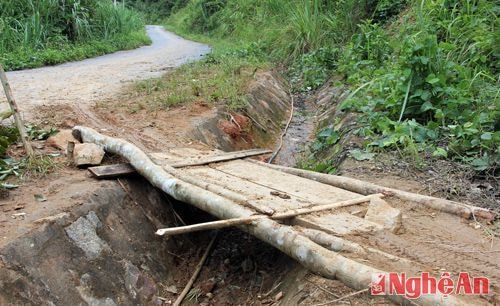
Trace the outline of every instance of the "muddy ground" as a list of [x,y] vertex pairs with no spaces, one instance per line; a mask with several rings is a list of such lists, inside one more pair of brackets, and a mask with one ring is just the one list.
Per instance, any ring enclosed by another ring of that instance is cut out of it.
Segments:
[[[83,253],[69,245],[62,229],[94,210],[106,228],[98,230],[106,237],[111,237],[118,224],[124,224],[126,218],[141,215],[141,190],[149,190],[133,180],[99,182],[91,178],[85,170],[76,169],[67,165],[64,157],[59,157],[59,169],[42,177],[31,177],[22,182],[22,186],[0,200],[0,231],[3,265],[9,265],[14,270],[41,262],[56,276],[59,270],[50,268],[59,264],[56,260],[33,261],[24,256],[15,263],[4,250],[17,250],[16,245],[38,232],[60,233],[54,236],[64,242],[46,243],[46,253],[33,253],[37,256],[53,256],[61,259],[61,267],[79,267],[73,276],[68,276],[67,283],[80,288],[64,298],[63,292],[53,295],[42,292],[23,297],[23,287],[19,287],[19,301],[29,302],[30,298],[57,303],[79,298],[88,303],[111,303],[107,297],[116,303],[171,304],[189,278],[210,239],[210,233],[193,234],[164,242],[156,240],[146,233],[135,238],[145,240],[127,251],[126,244],[120,244],[115,240],[108,242],[111,248],[120,250],[113,253],[113,261],[108,264],[121,273],[107,291],[96,291],[101,273],[97,270],[85,274],[85,266],[73,264]],[[178,147],[206,148],[213,147],[193,137],[193,131],[207,122],[213,122],[218,114],[217,108],[201,102],[165,110],[149,109],[143,105],[143,99],[131,91],[130,81],[161,75],[167,69],[207,52],[208,47],[187,41],[151,26],[148,30],[161,38],[159,43],[155,38],[152,46],[76,63],[9,74],[15,95],[22,106],[25,116],[33,123],[61,128],[70,128],[75,125],[87,125],[109,135],[125,138],[149,152]],[[185,305],[291,305],[295,304],[310,305],[334,301],[331,305],[383,305],[391,303],[383,299],[373,299],[365,293],[337,300],[355,291],[334,280],[328,280],[310,273],[275,249],[236,229],[228,229],[220,233],[213,250]],[[295,100],[297,113],[292,119],[291,132],[285,136],[283,150],[276,161],[282,164],[293,165],[311,137],[314,127],[311,113],[314,109],[300,98]],[[399,177],[394,170],[387,174],[377,165],[352,162],[344,163],[343,173],[401,189],[420,192],[422,183],[411,179],[412,173],[402,172]],[[210,216],[185,205],[162,198],[161,202],[167,207],[162,225],[179,221],[177,217],[188,223],[210,220]],[[130,205],[131,216],[116,212],[112,209],[100,211],[86,201],[95,193],[101,194],[103,188],[108,188],[120,196],[118,202]],[[147,297],[129,297],[131,290],[117,293],[114,299],[102,293],[123,290],[121,280],[126,284],[128,275],[137,269],[143,272],[142,283],[134,283],[135,292],[142,292]],[[145,259],[140,256],[141,248],[147,247],[164,248],[164,252]],[[29,287],[32,273],[28,267],[17,276],[19,284]],[[429,233],[439,244],[448,239],[445,223],[443,228],[436,228],[437,234]],[[137,219],[144,224],[145,232],[158,222],[146,216]],[[41,229],[47,222],[45,218],[59,215],[63,221],[50,221],[48,229]],[[286,122],[289,109],[281,105],[280,122]],[[166,260],[157,269],[152,267],[163,255]],[[55,150],[42,143],[38,150],[49,152]],[[45,196],[49,201],[40,202],[34,197],[37,193]],[[62,257],[56,257],[57,247],[63,247],[65,251]],[[489,241],[492,226],[488,226],[489,232],[485,232],[483,241]],[[128,228],[140,230],[140,226],[134,222]],[[25,212],[25,216],[12,218],[15,213]],[[277,143],[270,141],[268,147],[274,149]],[[263,79],[272,78],[267,73]],[[21,84],[33,84],[27,88]],[[421,216],[432,220],[433,216]],[[92,259],[85,264],[93,264]]]

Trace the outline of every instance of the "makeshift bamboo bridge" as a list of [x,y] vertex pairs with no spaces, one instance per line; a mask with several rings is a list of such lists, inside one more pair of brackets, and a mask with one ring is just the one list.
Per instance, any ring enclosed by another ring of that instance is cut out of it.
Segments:
[[[83,127],[74,127],[74,133],[81,141],[95,143],[101,146],[108,152],[120,155],[129,161],[129,165],[115,166],[114,171],[128,173],[136,171],[157,187],[177,200],[193,205],[217,217],[220,221],[198,224],[177,228],[158,229],[157,235],[173,235],[186,232],[232,226],[236,226],[272,245],[296,260],[312,271],[325,277],[337,279],[356,290],[368,288],[375,274],[387,271],[406,272],[410,275],[431,269],[424,255],[419,256],[407,256],[410,252],[421,253],[420,246],[415,242],[426,236],[425,229],[428,224],[404,219],[405,214],[440,214],[441,221],[461,223],[460,218],[495,218],[492,213],[484,209],[447,200],[424,196],[383,187],[352,179],[320,174],[262,163],[247,157],[270,152],[263,150],[251,150],[227,153],[215,150],[203,151],[186,148],[179,148],[159,153],[146,153],[124,140],[102,135],[91,129]],[[498,279],[498,272],[491,273],[492,267],[500,268],[500,263],[489,256],[480,254],[475,256],[475,262],[484,260],[484,271],[466,258],[455,269],[465,268],[477,273],[490,273],[489,278]],[[434,295],[424,295],[412,302],[421,305],[453,305],[476,304],[461,297]],[[109,167],[93,169],[95,175],[103,177],[109,176]],[[403,296],[391,295],[387,297],[398,303],[407,302]],[[424,231],[420,237],[417,231]],[[409,236],[408,231],[416,232]],[[434,261],[440,263],[439,258]]]

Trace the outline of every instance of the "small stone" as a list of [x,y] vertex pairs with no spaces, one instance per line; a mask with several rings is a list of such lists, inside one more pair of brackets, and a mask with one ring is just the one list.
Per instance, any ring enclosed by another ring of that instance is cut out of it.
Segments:
[[103,158],[105,154],[104,150],[99,146],[95,144],[91,143],[84,143],[82,144],[76,144],[74,149],[73,156],[73,160],[76,166],[80,166],[97,165],[101,164]]
[[175,294],[179,293],[178,292],[178,290],[176,286],[174,285],[170,285],[172,286],[168,286],[165,288],[167,292]]
[[34,194],[34,196],[35,200],[39,202],[43,202],[47,201],[46,197],[42,194]]
[[62,151],[66,154],[67,154],[66,150],[69,142],[79,143],[79,142],[72,134],[72,130],[66,129],[67,130],[62,130],[57,133],[56,135],[50,136],[47,140],[47,144]]
[[402,224],[402,214],[400,210],[392,207],[383,200],[379,198],[372,198],[369,205],[365,218],[366,220],[383,225],[387,229],[395,233],[401,228]]

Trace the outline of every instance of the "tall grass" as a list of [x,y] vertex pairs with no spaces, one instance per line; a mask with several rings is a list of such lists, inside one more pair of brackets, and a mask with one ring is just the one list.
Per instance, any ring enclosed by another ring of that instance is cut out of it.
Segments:
[[346,40],[355,32],[357,21],[371,14],[374,6],[370,4],[373,0],[295,0],[291,1],[271,0],[243,0],[237,1],[215,0],[191,0],[177,12],[168,18],[167,25],[176,31],[189,35],[200,34],[213,40],[223,40],[230,41],[235,44],[246,45],[250,43],[259,44],[271,60],[287,61],[295,59],[305,53],[313,51],[323,47],[331,46],[337,42]]
[[[132,34],[143,30],[144,23],[140,14],[125,7],[120,3],[115,6],[111,0],[1,0],[0,5],[0,60],[9,68],[19,68],[30,65],[30,59],[16,60],[16,53],[21,54],[32,53],[35,58],[40,54],[49,54],[45,51],[64,49],[74,45],[81,45],[102,40],[107,41],[112,45],[115,39],[121,39],[125,36],[131,35],[131,39],[138,38]],[[65,54],[60,54],[60,59],[65,58]],[[141,43],[145,40],[142,36]],[[31,63],[36,63],[35,59]]]

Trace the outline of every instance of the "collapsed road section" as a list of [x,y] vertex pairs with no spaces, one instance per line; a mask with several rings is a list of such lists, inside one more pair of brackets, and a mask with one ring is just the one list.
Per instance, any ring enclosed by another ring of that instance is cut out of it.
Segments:
[[[443,274],[456,282],[460,272],[465,271],[489,281],[486,292],[479,292],[475,295],[449,295],[430,291],[412,298],[411,303],[422,305],[442,305],[487,304],[480,296],[496,291],[499,278],[500,262],[492,253],[498,239],[493,236],[491,242],[483,244],[482,232],[464,222],[464,218],[494,218],[494,214],[484,209],[451,201],[402,192],[396,189],[375,186],[355,180],[272,166],[243,158],[247,154],[227,153],[178,148],[165,152],[144,152],[124,140],[105,136],[87,127],[74,127],[74,134],[79,140],[101,146],[106,152],[117,154],[126,159],[135,170],[152,184],[175,199],[192,205],[216,217],[219,221],[178,228],[159,229],[157,235],[172,234],[204,229],[237,226],[290,256],[312,271],[328,278],[336,278],[353,289],[368,290],[374,276],[386,275],[390,272],[399,272],[412,277],[426,270],[438,278]],[[408,295],[382,293],[397,303],[407,302]]]

